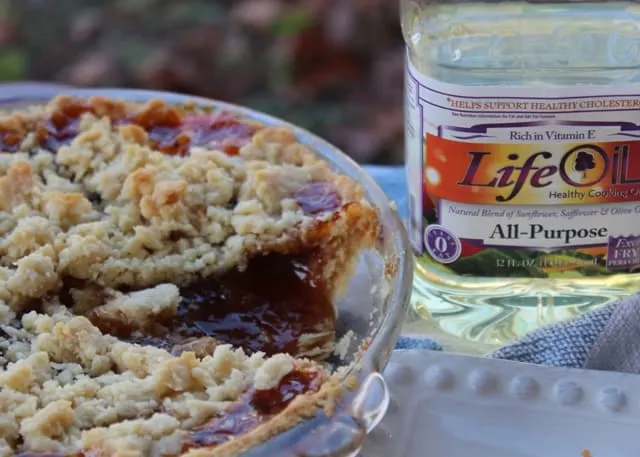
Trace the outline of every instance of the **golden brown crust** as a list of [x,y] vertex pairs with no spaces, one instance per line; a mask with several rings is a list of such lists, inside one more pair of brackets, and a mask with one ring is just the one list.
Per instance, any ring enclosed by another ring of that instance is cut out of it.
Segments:
[[[226,139],[215,144],[191,145],[182,133],[174,137],[177,153],[167,153],[153,135],[154,123],[176,123],[177,110],[156,99],[143,106],[98,97],[80,103],[84,111],[75,118],[73,138],[58,143],[54,154],[47,149],[46,129],[52,124],[69,128],[67,116],[79,106],[78,100],[61,96],[47,105],[0,117],[0,412],[0,457],[25,451],[69,454],[84,449],[97,449],[110,456],[179,455],[185,431],[228,409],[235,399],[256,383],[265,387],[301,364],[311,370],[324,371],[320,365],[304,360],[250,355],[214,340],[200,341],[177,357],[162,349],[125,343],[99,330],[117,325],[142,334],[158,322],[174,317],[180,299],[178,286],[247,265],[251,258],[268,253],[305,256],[312,275],[320,279],[334,298],[344,290],[359,250],[373,245],[378,229],[377,214],[353,180],[335,173],[286,128],[265,127],[246,120],[246,145]],[[211,449],[191,449],[187,455],[233,456],[314,414],[319,406],[330,407],[340,395],[340,382],[330,376],[318,393],[298,396],[282,413],[243,436]],[[317,202],[302,204],[296,195],[315,183],[329,186],[325,211],[315,211]],[[308,339],[308,355],[328,350],[322,336]],[[203,114],[191,106],[194,116]]]

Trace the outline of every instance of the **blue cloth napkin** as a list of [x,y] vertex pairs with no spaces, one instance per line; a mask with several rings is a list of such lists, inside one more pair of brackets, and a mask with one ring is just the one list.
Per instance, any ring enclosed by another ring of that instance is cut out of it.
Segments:
[[[492,357],[530,363],[564,367],[596,369],[640,373],[640,345],[637,340],[640,333],[640,294],[628,299],[583,315],[576,319],[535,331],[513,344],[501,348],[488,356]],[[365,168],[386,192],[389,197],[396,202],[400,215],[406,219],[408,212],[404,168],[396,166],[366,166]],[[403,336],[396,343],[396,349],[417,349],[442,350],[442,345],[428,338]]]

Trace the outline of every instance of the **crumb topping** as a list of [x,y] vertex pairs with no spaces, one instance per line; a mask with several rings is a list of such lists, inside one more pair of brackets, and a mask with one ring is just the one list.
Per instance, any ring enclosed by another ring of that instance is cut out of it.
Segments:
[[[31,312],[23,316],[21,330],[4,324],[1,329],[11,336],[2,340],[2,371],[0,375],[0,417],[3,424],[1,437],[7,445],[35,452],[72,453],[85,448],[103,449],[108,451],[141,449],[140,455],[159,455],[151,452],[158,439],[164,438],[163,443],[178,449],[188,429],[205,421],[223,411],[251,386],[259,387],[275,371],[276,382],[269,384],[268,388],[276,387],[282,377],[294,369],[293,359],[287,356],[266,357],[261,353],[246,355],[241,348],[233,348],[229,345],[218,345],[212,355],[199,359],[189,351],[176,358],[163,350],[120,342],[114,337],[103,334],[85,318],[62,312],[50,316]],[[311,362],[297,360],[295,364],[311,366]],[[122,435],[122,440],[111,440]]]
[[[46,106],[34,107],[0,117],[0,457],[25,453],[83,457],[87,449],[101,456],[177,456],[195,447],[206,447],[225,456],[225,445],[249,437],[254,427],[288,422],[274,419],[296,398],[306,398],[308,408],[315,410],[320,396],[332,395],[332,378],[320,364],[301,357],[325,354],[333,349],[333,319],[322,320],[299,338],[296,354],[272,354],[235,347],[211,336],[196,335],[181,342],[178,352],[154,344],[152,340],[191,312],[181,307],[194,296],[193,285],[214,278],[243,274],[259,259],[272,254],[303,260],[301,274],[331,300],[345,288],[357,251],[374,243],[378,218],[359,187],[347,177],[336,174],[286,128],[264,126],[235,116],[186,105],[177,107],[154,101],[141,105],[99,98],[87,100],[59,97]],[[237,413],[238,404],[252,404],[252,428],[242,431],[242,438],[221,432],[220,419]]]
[[[103,106],[106,100],[94,99],[73,124],[78,133],[53,153],[26,135],[18,151],[7,150],[7,143],[0,144],[0,228],[4,235],[0,249],[3,270],[0,282],[0,298],[15,308],[23,307],[30,299],[43,297],[57,289],[65,276],[89,281],[110,288],[150,286],[165,282],[182,284],[247,263],[251,256],[276,249],[284,252],[300,250],[300,243],[313,247],[326,240],[319,231],[341,205],[356,202],[364,205],[362,191],[350,181],[332,172],[328,165],[299,143],[288,129],[251,126],[257,131],[235,155],[201,146],[192,146],[188,155],[168,154],[154,148],[155,141],[143,127],[152,122],[147,119],[163,105],[153,102],[139,108],[129,107],[133,118],[146,118],[142,124],[122,124],[119,118],[99,117],[94,113],[127,111],[127,107]],[[69,105],[71,101],[63,96],[46,107],[48,114]],[[33,115],[22,120],[24,124],[37,123]],[[25,270],[36,271],[27,279]]]

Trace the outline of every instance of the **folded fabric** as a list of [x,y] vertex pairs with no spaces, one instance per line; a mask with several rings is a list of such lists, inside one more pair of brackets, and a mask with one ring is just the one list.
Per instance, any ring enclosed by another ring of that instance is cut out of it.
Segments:
[[640,373],[640,346],[637,341],[640,336],[640,293],[620,302],[610,307],[611,313],[607,322],[588,354],[584,367],[590,369],[617,371],[631,373]]
[[612,305],[583,315],[573,320],[553,325],[533,332],[517,342],[499,349],[490,355],[492,357],[531,363],[565,367],[584,368],[592,350],[610,321],[616,307]]
[[[553,366],[616,371],[640,374],[640,293],[630,298],[582,315],[576,319],[544,328],[531,333],[515,343],[503,347],[488,355],[490,357]],[[366,169],[397,204],[399,212],[404,219],[407,214],[407,197],[403,167],[367,166]],[[403,336],[397,342],[396,349],[416,349],[443,350],[438,342],[426,337]]]

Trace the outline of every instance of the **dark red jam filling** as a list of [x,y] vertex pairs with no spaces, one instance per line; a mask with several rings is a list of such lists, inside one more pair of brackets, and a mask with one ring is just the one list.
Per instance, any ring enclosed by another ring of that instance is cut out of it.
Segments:
[[[175,353],[181,350],[193,350],[192,341],[197,339],[204,352],[209,352],[216,346],[205,339],[210,336],[216,341],[242,347],[249,352],[261,351],[270,355],[283,352],[295,355],[300,352],[299,339],[303,335],[334,328],[336,318],[334,308],[321,280],[313,277],[306,266],[305,259],[272,254],[252,259],[244,271],[234,270],[215,278],[209,278],[183,288],[177,316],[170,322],[165,322],[142,335],[133,333],[127,328],[118,323],[92,320],[102,331],[141,344],[149,344],[165,348]],[[333,340],[333,334],[329,333],[326,340]]]
[[183,122],[185,131],[189,132],[191,140],[191,144],[195,146],[215,146],[220,148],[229,155],[237,155],[241,147],[248,143],[251,138],[256,131],[255,127],[237,121],[235,117],[227,113],[221,113],[213,117],[209,116],[197,115],[185,117]]
[[40,121],[38,127],[36,134],[38,144],[45,149],[55,153],[61,146],[68,144],[79,134],[80,120],[82,114],[92,111],[90,107],[82,103],[76,103],[59,107],[59,109],[51,114],[51,116]]
[[219,340],[253,351],[262,351],[268,354],[284,352],[294,354],[298,353],[298,341],[301,335],[317,332],[320,326],[326,327],[326,321],[331,329],[335,320],[334,308],[325,291],[321,282],[311,276],[303,261],[285,256],[270,255],[253,259],[245,271],[240,272],[235,270],[224,275],[218,280],[209,280],[193,285],[182,290],[183,304],[173,327],[185,335],[195,331],[197,334],[211,336]]
[[191,432],[184,445],[183,451],[193,448],[214,446],[222,444],[234,438],[247,433],[277,414],[283,411],[290,402],[297,396],[304,393],[317,391],[321,384],[321,377],[317,372],[293,371],[284,376],[277,387],[269,390],[250,390],[230,409],[219,416],[214,418]]
[[17,152],[20,146],[23,139],[19,134],[13,132],[7,131],[4,132],[0,131],[0,147],[3,151],[10,152]]
[[306,185],[294,193],[294,197],[301,208],[307,215],[318,215],[324,213],[335,211],[341,207],[342,203],[341,197],[336,188],[331,183],[323,182],[314,182]]
[[[191,146],[206,146],[212,148],[218,148],[230,155],[236,155],[241,147],[248,143],[258,128],[248,124],[228,113],[185,115],[173,107],[164,105],[128,116],[123,113],[110,113],[113,125],[138,125],[147,131],[151,146],[165,153],[173,155],[187,155]],[[62,146],[68,144],[78,135],[81,116],[88,112],[95,112],[93,107],[81,101],[77,101],[61,106],[48,117],[39,120],[36,132],[36,141],[39,146],[54,153]],[[7,152],[16,152],[24,138],[20,134],[0,131],[0,150]]]

